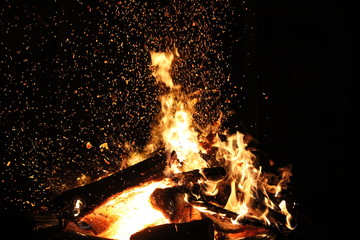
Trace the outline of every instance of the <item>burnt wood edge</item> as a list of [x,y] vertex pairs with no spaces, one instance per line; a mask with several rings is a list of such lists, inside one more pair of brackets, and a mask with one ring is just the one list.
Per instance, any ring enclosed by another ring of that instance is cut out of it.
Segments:
[[[115,194],[125,190],[128,188],[140,185],[148,181],[157,180],[164,178],[163,172],[166,167],[166,152],[162,149],[155,152],[148,158],[141,162],[99,180],[86,185],[69,190],[54,198],[53,203],[54,207],[59,214],[59,219],[68,219],[72,220],[83,216],[90,212],[103,203],[107,199]],[[78,212],[74,215],[74,206],[78,199],[81,203],[77,210]]]
[[176,182],[182,182],[186,183],[188,182],[192,182],[196,183],[199,179],[215,181],[223,179],[226,175],[226,170],[222,167],[208,167],[210,168],[206,168],[196,169],[191,171],[174,174],[174,175],[169,177]]

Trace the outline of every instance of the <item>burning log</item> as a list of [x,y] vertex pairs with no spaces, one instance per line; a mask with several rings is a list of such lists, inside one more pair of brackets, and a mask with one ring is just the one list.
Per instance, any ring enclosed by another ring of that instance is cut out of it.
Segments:
[[214,240],[214,229],[212,223],[209,219],[204,219],[185,223],[178,223],[166,224],[153,227],[150,227],[136,233],[131,236],[130,240],[169,240],[167,239],[176,240],[185,240],[183,239],[192,240]]
[[61,211],[60,218],[63,219],[75,219],[84,216],[102,203],[111,196],[128,188],[133,187],[152,180],[158,180],[164,178],[163,172],[166,166],[166,154],[164,150],[158,150],[147,159],[134,165],[95,182],[76,188],[66,191],[55,199],[54,202],[56,206]]
[[[238,214],[215,205],[201,200],[196,200],[188,198],[189,199],[187,199],[190,205],[202,210],[201,212],[207,216],[207,217],[212,218],[211,216],[216,215],[222,216],[220,217],[224,219],[226,219],[225,218],[232,222],[234,226],[239,225],[250,225],[256,227],[266,227],[262,221],[258,219],[250,217],[245,217],[245,216],[239,219],[236,218],[238,218]],[[227,229],[222,229],[225,230]]]
[[174,223],[187,222],[199,219],[201,219],[200,213],[194,208],[185,201],[184,202],[185,194],[191,191],[193,186],[199,191],[198,181],[205,178],[209,180],[219,180],[224,178],[226,174],[225,169],[221,167],[216,167],[212,168],[206,168],[175,174],[171,179],[179,185],[167,188],[159,188],[155,190],[152,194],[150,198],[151,203],[154,208],[162,212],[164,216]]
[[204,201],[189,200],[189,204],[193,206],[201,211],[202,215],[210,219],[214,223],[214,227],[218,232],[218,234],[223,236],[224,239],[244,239],[246,236],[246,239],[257,239],[258,236],[266,236],[275,235],[279,232],[275,227],[265,225],[260,219],[244,216],[238,219],[237,220],[238,214],[215,205]]
[[[281,211],[281,210],[277,205],[273,206],[273,209],[268,207],[264,204],[264,202],[259,201],[259,199],[252,198],[251,207],[251,211],[256,214],[259,214],[256,212],[262,212],[267,211],[267,217],[271,223],[272,224],[278,226],[278,227],[283,226],[283,227],[287,225],[286,215],[282,214]],[[295,222],[295,219],[292,221]]]
[[255,217],[244,216],[238,219],[238,214],[206,201],[207,200],[198,199],[191,194],[192,190],[188,188],[188,184],[179,186],[162,189],[156,189],[151,196],[151,202],[154,208],[160,210],[172,223],[188,222],[200,219],[210,219],[213,223],[216,230],[220,233],[224,235],[224,239],[228,237],[236,239],[250,236],[255,237],[266,234],[277,234],[278,230],[273,226],[265,225],[263,221]]
[[59,231],[54,233],[48,232],[47,234],[44,230],[40,233],[39,234],[39,239],[43,239],[62,240],[112,240],[108,238],[104,238],[90,235],[86,235],[73,231]]
[[175,174],[172,178],[175,182],[176,181],[190,182],[196,183],[197,181],[201,179],[205,179],[214,181],[223,179],[226,175],[226,170],[222,167],[215,167],[211,168],[207,168],[197,169],[192,171]]
[[[256,217],[248,216],[243,216],[239,219],[237,213],[227,210],[221,207],[208,202],[202,199],[198,200],[192,197],[188,197],[187,202],[192,206],[200,211],[202,215],[212,220],[213,223],[216,230],[224,234],[231,239],[237,239],[247,237],[255,237],[253,238],[245,238],[248,239],[277,239],[277,237],[287,235],[289,232],[289,228],[285,227],[286,223],[286,217],[280,213],[272,209],[268,208],[268,213],[267,217],[271,220],[267,224],[262,220]],[[268,236],[265,238],[261,238],[261,236]]]
[[[255,236],[272,232],[279,232],[275,229],[279,217],[283,223],[284,214],[274,211],[270,216],[276,218],[271,225],[265,225],[263,221],[259,219],[260,214],[256,213],[257,209],[261,214],[264,209],[270,211],[272,209],[267,209],[260,201],[254,200],[251,208],[256,212],[251,212],[255,217],[246,216],[239,218],[237,213],[222,208],[223,204],[219,204],[215,199],[209,201],[202,191],[203,187],[201,182],[223,180],[226,176],[226,170],[222,167],[214,167],[212,168],[205,168],[174,174],[170,178],[173,185],[165,188],[159,188],[155,189],[150,196],[150,201],[153,208],[158,210],[173,224],[157,225],[159,226],[145,229],[133,235],[131,239],[139,239],[144,237],[147,239],[161,239],[158,234],[162,235],[164,231],[169,234],[168,238],[175,239],[195,226],[185,224],[180,232],[178,223],[191,223],[199,221],[204,218],[212,221],[216,230],[225,234],[232,234],[235,238],[251,236]],[[163,172],[168,165],[166,153],[161,150],[155,153],[149,158],[135,165],[100,180],[84,186],[70,190],[59,196],[56,201],[62,210],[60,217],[63,221],[72,220],[71,226],[68,230],[79,230],[87,234],[105,234],[110,225],[118,220],[112,219],[111,214],[104,221],[101,214],[96,214],[87,218],[89,212],[92,211],[114,195],[155,180],[161,180],[167,178]],[[227,199],[227,195],[226,191],[222,191],[221,198]],[[176,234],[171,232],[176,229]],[[143,229],[139,227],[136,231]],[[177,155],[172,154],[173,157]]]
[[185,194],[181,188],[182,187],[171,187],[163,189],[159,188],[157,189],[151,194],[150,201],[153,207],[161,212],[166,218],[170,220],[170,222],[175,223],[188,222],[201,219],[201,213],[194,208],[184,200]]

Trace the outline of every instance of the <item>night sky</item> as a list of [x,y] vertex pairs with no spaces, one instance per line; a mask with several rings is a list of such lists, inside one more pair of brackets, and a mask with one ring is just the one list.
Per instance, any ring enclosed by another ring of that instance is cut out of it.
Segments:
[[[78,0],[54,1],[42,0],[38,1],[5,1],[0,7],[0,71],[1,77],[0,118],[1,140],[0,207],[4,211],[24,211],[37,212],[47,206],[52,198],[63,191],[106,175],[123,167],[122,160],[134,151],[140,151],[149,139],[149,132],[159,109],[158,95],[164,90],[156,85],[150,69],[150,51],[172,51],[176,46],[181,56],[175,61],[172,73],[175,83],[182,85],[185,92],[189,94],[201,89],[200,101],[195,118],[203,126],[217,119],[222,111],[226,117],[225,127],[251,134],[268,157],[280,165],[293,164],[291,192],[304,223],[302,239],[326,238],[333,235],[334,226],[344,225],[329,220],[338,217],[338,213],[328,213],[328,209],[338,209],[343,200],[339,195],[341,180],[349,166],[354,166],[348,149],[350,126],[348,119],[353,110],[350,106],[354,100],[348,82],[348,66],[349,38],[345,20],[346,8],[339,3],[298,3],[283,1],[239,1],[235,0],[207,1],[196,0],[190,1],[138,1],[134,0],[116,1],[86,1]],[[106,142],[109,149],[99,147]]]

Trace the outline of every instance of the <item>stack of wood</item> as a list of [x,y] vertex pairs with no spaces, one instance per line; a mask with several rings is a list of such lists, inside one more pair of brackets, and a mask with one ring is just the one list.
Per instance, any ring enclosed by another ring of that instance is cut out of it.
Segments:
[[[202,196],[201,192],[201,179],[220,180],[226,177],[226,170],[221,167],[214,167],[186,172],[170,176],[171,180],[175,183],[173,187],[162,189],[155,189],[150,198],[153,207],[161,212],[171,223],[144,229],[132,235],[131,240],[149,239],[198,239],[221,239],[236,239],[248,237],[252,239],[273,239],[284,233],[285,217],[277,211],[270,212],[271,224],[266,225],[256,217],[244,217],[237,219],[238,214],[224,209],[221,202]],[[147,159],[126,169],[113,174],[96,182],[68,191],[57,197],[55,202],[60,212],[59,217],[64,229],[80,232],[87,234],[94,233],[94,226],[81,225],[80,219],[92,212],[95,208],[103,203],[110,197],[127,189],[155,180],[161,180],[169,177],[163,174],[167,164],[167,153],[160,149]],[[254,199],[257,204],[256,208],[264,207]],[[99,227],[96,234],[104,230]]]

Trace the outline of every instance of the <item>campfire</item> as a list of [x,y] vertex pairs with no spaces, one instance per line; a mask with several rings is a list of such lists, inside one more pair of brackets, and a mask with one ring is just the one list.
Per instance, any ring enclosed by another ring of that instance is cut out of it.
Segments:
[[152,70],[154,79],[164,91],[160,97],[161,109],[151,132],[151,139],[142,153],[135,154],[126,161],[128,167],[90,184],[69,190],[57,197],[56,204],[59,208],[59,218],[65,231],[70,231],[102,238],[126,240],[127,239],[272,239],[285,235],[294,229],[294,221],[288,209],[289,205],[283,192],[290,180],[291,167],[280,168],[276,174],[264,172],[242,133],[229,134],[229,131],[220,131],[222,118],[206,127],[199,127],[193,118],[200,91],[189,95],[184,93],[181,86],[174,84],[171,74],[171,69],[174,59],[181,57],[176,50],[172,52],[151,52]]

